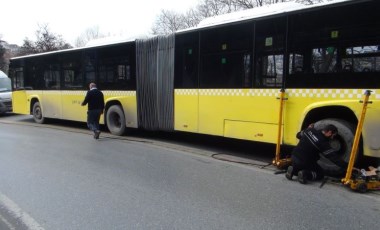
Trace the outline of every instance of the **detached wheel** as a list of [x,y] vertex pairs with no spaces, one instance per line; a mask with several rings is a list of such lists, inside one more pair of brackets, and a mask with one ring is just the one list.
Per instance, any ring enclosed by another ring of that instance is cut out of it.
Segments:
[[33,109],[32,114],[33,112],[33,117],[36,123],[41,124],[45,123],[46,122],[46,118],[43,116],[42,109],[39,102],[37,102],[33,104]]
[[[317,129],[323,129],[324,126],[331,124],[337,127],[338,131],[338,135],[334,139],[330,141],[330,145],[337,151],[339,158],[348,164],[350,158],[351,150],[355,134],[355,129],[354,125],[346,121],[338,119],[325,119],[319,121],[315,123],[314,127]],[[336,176],[340,176],[346,172],[346,168],[342,168],[338,166],[329,160],[323,157],[322,156],[319,162],[318,162],[321,167],[325,170],[327,174],[335,175]]]
[[112,134],[120,136],[124,134],[126,129],[126,124],[125,117],[124,113],[122,109],[119,105],[112,105],[107,111],[106,116],[106,120],[107,126],[109,130]]

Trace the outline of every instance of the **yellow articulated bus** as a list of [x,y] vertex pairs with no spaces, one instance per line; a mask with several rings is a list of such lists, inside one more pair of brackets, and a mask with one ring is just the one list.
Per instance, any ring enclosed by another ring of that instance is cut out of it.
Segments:
[[[372,0],[337,0],[311,5],[305,5],[294,2],[282,3],[205,19],[197,27],[179,31],[170,35],[46,53],[12,58],[10,72],[13,82],[13,108],[15,113],[32,114],[37,123],[43,123],[47,118],[86,121],[86,108],[79,106],[86,92],[88,83],[94,81],[105,94],[106,108],[102,121],[114,135],[122,135],[128,127],[149,130],[180,131],[213,135],[269,143],[277,143],[279,123],[281,123],[281,144],[292,146],[297,144],[296,133],[311,123],[324,124],[330,123],[338,126],[339,134],[334,143],[344,160],[348,161],[356,126],[362,111],[362,99],[366,90],[372,90],[366,115],[359,148],[363,156],[380,158],[380,20],[378,13],[380,1]],[[282,118],[280,122],[280,91],[286,91]]]

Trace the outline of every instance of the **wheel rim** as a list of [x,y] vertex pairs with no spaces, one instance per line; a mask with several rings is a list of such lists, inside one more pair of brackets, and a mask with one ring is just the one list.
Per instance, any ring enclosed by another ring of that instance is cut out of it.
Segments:
[[336,150],[339,156],[343,156],[344,155],[347,148],[347,146],[346,146],[344,141],[341,136],[337,135],[339,136],[337,136],[332,140],[330,142],[331,147],[335,150]]
[[111,117],[112,125],[115,127],[120,128],[121,126],[121,119],[119,115],[120,114],[114,113],[112,113]]
[[42,113],[40,107],[36,107],[34,113],[34,117],[39,120],[42,118]]

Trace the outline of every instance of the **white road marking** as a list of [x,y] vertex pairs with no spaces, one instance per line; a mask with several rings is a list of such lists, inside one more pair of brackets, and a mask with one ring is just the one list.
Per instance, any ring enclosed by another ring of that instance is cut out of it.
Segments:
[[[33,219],[29,214],[25,212],[14,202],[6,196],[4,194],[0,193],[0,205],[1,205],[7,209],[14,218],[18,219],[30,230],[44,230],[44,228],[40,226],[40,224]],[[8,221],[4,223],[9,223]]]
[[7,227],[11,230],[16,230],[14,226],[10,223],[1,215],[0,216],[0,221],[1,221],[7,225]]

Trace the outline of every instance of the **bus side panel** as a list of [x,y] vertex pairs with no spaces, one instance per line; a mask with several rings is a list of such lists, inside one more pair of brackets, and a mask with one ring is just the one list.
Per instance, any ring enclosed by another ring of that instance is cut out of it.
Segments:
[[229,137],[246,140],[252,140],[269,143],[276,143],[278,130],[278,126],[275,124],[258,123],[254,122],[235,121],[225,120],[225,131],[224,136]]
[[174,129],[178,131],[182,131],[193,132],[198,133],[198,90],[196,89],[175,89],[174,108]]
[[62,91],[62,119],[71,120],[75,121],[86,122],[87,116],[87,106],[80,106],[83,101],[86,94],[86,91]]
[[[137,106],[136,91],[128,91],[124,92],[119,92],[119,94],[124,94],[124,96],[122,97],[118,97],[118,100],[122,105],[125,116],[126,123],[126,127],[133,128],[138,128],[137,108]],[[107,93],[106,92],[105,97],[106,102],[109,94]]]
[[13,112],[19,114],[25,114],[29,115],[30,113],[30,106],[29,108],[30,101],[27,100],[27,92],[23,90],[18,90],[20,91],[13,91],[12,96],[12,102]]
[[[279,89],[217,89],[213,90],[206,89],[200,91],[199,102],[199,133],[208,134],[236,138],[274,143],[276,140],[276,129],[278,121],[279,101],[277,98],[279,94]],[[245,122],[252,122],[250,123],[243,123]],[[248,125],[241,125],[243,124],[250,124]]]
[[62,115],[62,104],[61,91],[55,90],[51,91],[43,91],[40,103],[41,103],[42,110],[43,114],[44,117],[49,118],[64,119]]
[[298,97],[293,94],[286,93],[287,100],[284,101],[284,109],[283,118],[284,125],[283,140],[284,144],[292,145],[296,145],[298,143],[298,139],[296,138],[296,134],[300,131],[303,121],[305,118],[305,111],[306,107],[314,102],[316,102],[309,98]]
[[364,155],[373,157],[377,157],[380,158],[380,121],[379,123],[380,115],[380,100],[369,100],[373,102],[371,103],[373,104],[368,104],[367,110],[363,126],[362,134],[363,136],[363,141]]

